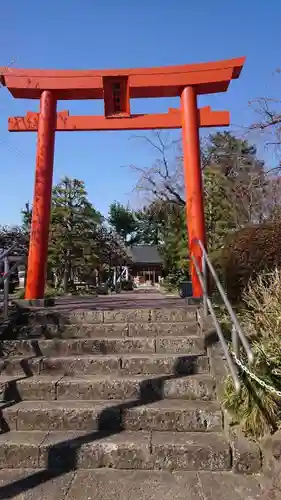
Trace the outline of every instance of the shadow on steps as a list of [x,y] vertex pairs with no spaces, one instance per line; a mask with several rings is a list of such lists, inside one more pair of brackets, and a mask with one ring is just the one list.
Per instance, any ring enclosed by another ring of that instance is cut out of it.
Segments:
[[[47,468],[34,473],[7,486],[0,487],[0,498],[7,499],[13,498],[42,484],[56,477],[61,476],[78,468],[78,452],[82,445],[89,444],[101,439],[121,433],[124,429],[123,418],[123,411],[152,403],[162,400],[164,397],[164,384],[166,380],[182,378],[182,367],[180,359],[176,365],[173,374],[161,376],[145,380],[141,382],[140,391],[140,398],[127,402],[114,405],[114,399],[112,406],[102,411],[99,418],[98,430],[77,437],[66,441],[62,441],[51,446],[48,451],[48,461]],[[12,397],[21,398],[15,384],[18,381],[12,381],[8,386],[5,396],[7,400]],[[195,363],[196,355],[191,363],[189,376],[195,373]],[[113,413],[116,421],[112,422]],[[116,414],[120,416],[117,419]]]

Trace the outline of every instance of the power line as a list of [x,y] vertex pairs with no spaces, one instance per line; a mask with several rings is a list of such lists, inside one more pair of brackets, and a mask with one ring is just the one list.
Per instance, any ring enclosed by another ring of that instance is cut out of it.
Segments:
[[9,152],[14,153],[20,156],[25,156],[25,153],[17,148],[14,147],[4,141],[5,140],[0,139],[0,144],[5,147]]

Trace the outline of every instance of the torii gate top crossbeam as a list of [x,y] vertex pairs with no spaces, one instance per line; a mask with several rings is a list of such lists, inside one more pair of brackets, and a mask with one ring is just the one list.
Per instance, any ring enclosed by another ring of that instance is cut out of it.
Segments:
[[226,91],[231,80],[239,77],[246,58],[242,57],[234,59],[209,63],[153,68],[109,70],[49,70],[0,68],[0,82],[7,87],[13,96],[17,98],[39,99],[43,90],[55,91],[56,99],[61,100],[84,99],[104,99],[104,79],[121,78],[128,79],[129,98],[170,97],[180,96],[184,86],[196,86],[196,94],[206,94]]

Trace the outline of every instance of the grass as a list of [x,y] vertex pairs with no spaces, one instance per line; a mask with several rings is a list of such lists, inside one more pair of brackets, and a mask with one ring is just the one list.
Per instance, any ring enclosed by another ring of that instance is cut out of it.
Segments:
[[[238,312],[239,319],[251,343],[254,354],[254,362],[250,369],[259,378],[281,392],[281,271],[277,269],[273,273],[262,274],[254,281],[252,280],[244,294],[243,299],[244,306]],[[258,438],[269,432],[275,432],[281,425],[281,398],[274,393],[267,390],[245,373],[240,372],[242,387],[240,395],[236,394],[231,376],[226,379],[222,402],[224,406],[232,416],[234,423],[238,423],[246,434]],[[246,358],[241,360],[246,364]]]
[[[62,294],[61,291],[55,289],[51,287],[46,287],[44,297],[46,298],[50,298],[63,295]],[[15,299],[24,299],[25,297],[25,290],[23,289],[18,289],[12,294],[12,298]]]

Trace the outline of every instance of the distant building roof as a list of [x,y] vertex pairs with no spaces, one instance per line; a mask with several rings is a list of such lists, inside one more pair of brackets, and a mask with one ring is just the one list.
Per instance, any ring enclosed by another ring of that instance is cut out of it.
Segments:
[[133,263],[138,264],[155,264],[159,265],[163,264],[163,260],[158,250],[157,246],[151,245],[134,245],[130,247],[129,252],[131,258]]

